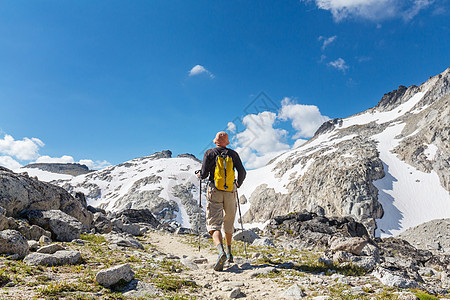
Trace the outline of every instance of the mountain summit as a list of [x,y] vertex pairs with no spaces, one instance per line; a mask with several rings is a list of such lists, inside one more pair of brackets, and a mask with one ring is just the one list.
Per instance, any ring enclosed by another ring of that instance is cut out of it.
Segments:
[[450,124],[450,67],[442,73],[431,78],[420,86],[400,87],[395,91],[385,94],[375,107],[345,119],[335,119],[324,123],[317,131],[314,137],[300,147],[285,153],[268,163],[265,167],[249,172],[241,192],[250,201],[245,207],[247,222],[264,222],[275,216],[305,209],[327,216],[350,216],[365,224],[372,234],[381,235],[392,235],[400,233],[408,228],[433,219],[449,217],[450,209],[450,158],[449,140]]

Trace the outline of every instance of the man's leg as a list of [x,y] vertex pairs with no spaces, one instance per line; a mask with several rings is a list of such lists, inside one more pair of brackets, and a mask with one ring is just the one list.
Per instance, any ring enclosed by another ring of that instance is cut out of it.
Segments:
[[230,263],[234,262],[231,252],[232,237],[234,230],[234,224],[236,212],[236,196],[235,191],[231,192],[225,192],[224,201],[224,211],[225,211],[223,227],[224,227],[226,243],[227,245],[227,256]]

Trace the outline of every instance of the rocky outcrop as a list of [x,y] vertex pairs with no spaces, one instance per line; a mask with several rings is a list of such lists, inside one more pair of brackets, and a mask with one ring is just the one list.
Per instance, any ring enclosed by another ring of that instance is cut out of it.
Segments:
[[17,259],[21,259],[27,255],[29,251],[29,247],[26,239],[18,232],[14,230],[5,230],[0,232],[0,254],[5,254],[9,255],[16,256]]
[[51,210],[47,211],[43,210],[31,210],[25,212],[24,215],[27,218],[31,224],[37,225],[45,229],[50,231],[52,234],[52,238],[59,241],[64,241],[69,242],[75,239],[79,239],[82,229],[82,224],[76,219],[59,210]]
[[129,282],[134,279],[135,274],[132,270],[130,264],[125,264],[113,267],[108,269],[102,270],[98,272],[95,279],[97,283],[103,286],[108,287],[112,286],[118,283],[122,280],[125,282]]
[[24,167],[25,168],[34,168],[53,173],[61,174],[65,174],[69,175],[76,176],[89,173],[90,172],[89,168],[85,165],[80,164],[76,163],[32,163],[34,164],[29,164]]
[[4,208],[6,216],[14,217],[19,216],[24,210],[60,210],[77,219],[84,225],[89,227],[92,220],[92,214],[86,210],[81,203],[62,188],[48,183],[42,182],[24,175],[14,173],[4,168],[0,168],[0,206]]

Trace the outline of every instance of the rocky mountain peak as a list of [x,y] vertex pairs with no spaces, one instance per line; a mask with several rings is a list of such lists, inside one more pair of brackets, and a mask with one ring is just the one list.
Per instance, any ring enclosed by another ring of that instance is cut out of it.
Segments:
[[24,167],[25,168],[38,169],[49,172],[54,173],[61,174],[65,174],[69,175],[76,176],[89,173],[91,171],[86,165],[75,163],[32,163],[34,164],[29,164]]

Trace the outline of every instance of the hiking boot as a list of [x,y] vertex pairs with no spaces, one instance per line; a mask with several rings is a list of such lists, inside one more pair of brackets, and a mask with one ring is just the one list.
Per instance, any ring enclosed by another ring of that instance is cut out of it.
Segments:
[[222,271],[224,266],[224,264],[227,259],[227,257],[225,253],[223,252],[219,254],[217,261],[214,266],[214,270],[217,271]]
[[233,255],[230,253],[228,254],[227,255],[227,261],[230,263],[234,263]]

